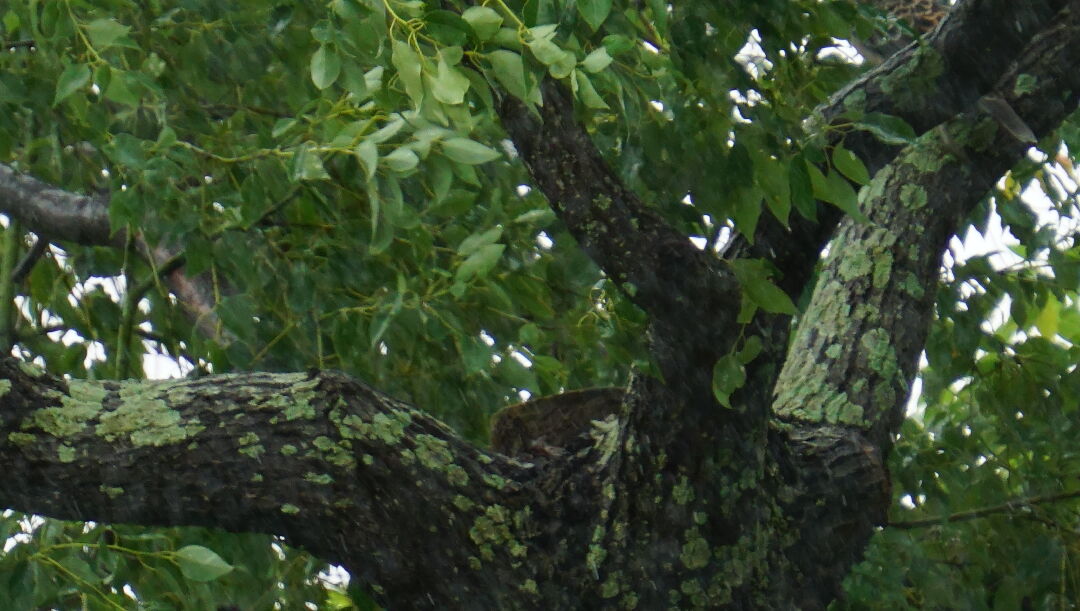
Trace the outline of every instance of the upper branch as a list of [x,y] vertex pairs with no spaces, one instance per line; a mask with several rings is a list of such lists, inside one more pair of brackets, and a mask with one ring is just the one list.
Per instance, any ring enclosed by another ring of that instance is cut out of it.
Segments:
[[[876,175],[861,204],[870,222],[860,223],[848,218],[842,221],[810,303],[800,324],[777,386],[776,412],[783,418],[866,427],[875,443],[884,447],[899,424],[919,354],[925,342],[942,253],[949,237],[1000,176],[1023,156],[1030,143],[1016,137],[1015,123],[1025,124],[1036,137],[1046,137],[1075,108],[1080,97],[1080,74],[1073,68],[1080,60],[1080,0],[1072,0],[1057,16],[1053,24],[1037,36],[979,105],[929,132],[901,152],[896,160]],[[1002,121],[1002,114],[1011,114],[1013,121]]]
[[47,184],[30,176],[19,173],[9,166],[0,163],[0,210],[20,221],[30,230],[53,239],[69,241],[86,245],[123,247],[125,240],[125,232],[112,230],[109,221],[107,203],[99,198],[71,193]]
[[[672,328],[687,327],[687,321],[700,320],[700,312],[709,312],[711,328],[730,329],[734,323],[739,305],[737,286],[729,273],[718,265],[711,255],[699,250],[626,187],[608,166],[582,126],[575,120],[572,102],[564,88],[549,79],[542,84],[543,103],[534,114],[516,98],[504,95],[498,110],[501,120],[541,191],[585,251],[610,277],[620,284],[633,301],[649,313],[654,323],[672,322]],[[697,343],[697,337],[681,339]]]
[[[896,116],[909,123],[919,135],[970,107],[990,90],[1034,36],[1050,25],[1068,0],[1038,0],[1027,2],[1008,0],[961,0],[936,31],[897,53],[888,61],[834,94],[828,102],[814,112],[815,124],[821,128],[874,113]],[[791,295],[797,294],[809,279],[820,252],[843,214],[834,206],[819,203],[815,221],[793,216],[788,228],[771,216],[763,215],[752,244],[738,235],[724,254],[728,257],[770,258],[785,275],[780,284]],[[872,176],[896,156],[900,147],[880,141],[869,131],[832,130],[828,142],[833,145],[842,137],[845,146],[863,161]]]
[[[26,228],[47,240],[66,241],[88,246],[125,247],[127,231],[123,228],[113,228],[110,223],[107,200],[66,191],[48,184],[31,176],[19,173],[9,166],[0,163],[0,210],[21,222]],[[216,299],[207,279],[203,277],[189,277],[180,269],[169,271],[165,279],[170,288],[175,293],[200,332],[206,337],[223,339],[214,308]],[[138,244],[140,253],[155,266],[163,265],[179,254],[175,249],[160,245],[152,247],[140,238]]]

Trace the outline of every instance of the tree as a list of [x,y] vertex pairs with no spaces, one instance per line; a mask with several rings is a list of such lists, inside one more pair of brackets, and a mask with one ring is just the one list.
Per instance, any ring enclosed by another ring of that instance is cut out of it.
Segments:
[[[594,0],[467,4],[335,0],[324,5],[186,1],[174,6],[63,2],[15,4],[2,17],[8,51],[0,62],[0,207],[8,217],[1,270],[3,337],[19,357],[2,362],[0,506],[87,525],[47,520],[0,558],[0,597],[30,607],[278,605],[504,608],[823,608],[847,589],[846,606],[1058,605],[1075,596],[1075,429],[1080,248],[1040,220],[1020,192],[1040,187],[1061,220],[1074,214],[1068,156],[1080,143],[1073,113],[1080,90],[1080,6],[1074,1],[961,0],[940,27],[871,71],[841,56],[835,39],[871,36],[882,15],[847,2],[616,3]],[[511,456],[487,447],[489,414],[519,397],[609,385],[624,387],[616,406],[565,438],[538,437]],[[941,269],[951,236],[988,224],[995,211],[1019,242],[1017,264],[998,270],[981,256]],[[183,379],[143,381],[139,360],[154,352],[165,353],[192,371]],[[352,575],[353,599],[316,577],[328,561]],[[923,381],[921,418],[903,420],[916,375]],[[0,535],[17,532],[21,516],[8,512]],[[1007,323],[986,325],[1007,303]]]

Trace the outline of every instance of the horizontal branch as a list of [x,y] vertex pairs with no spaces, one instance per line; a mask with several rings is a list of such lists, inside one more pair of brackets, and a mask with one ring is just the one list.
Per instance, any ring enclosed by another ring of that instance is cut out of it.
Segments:
[[[598,505],[599,487],[588,484],[596,471],[566,461],[572,472],[562,475],[474,447],[425,414],[337,372],[236,374],[160,382],[63,382],[8,359],[0,364],[0,470],[20,475],[0,488],[0,506],[65,519],[158,525],[203,525],[236,531],[275,533],[327,560],[344,564],[358,582],[404,609],[422,605],[502,607],[496,597],[505,584],[533,580],[538,592],[560,587],[550,562],[555,550],[586,554],[589,516]],[[567,502],[558,489],[573,482],[574,502]]]
[[[114,230],[111,226],[108,213],[109,205],[107,199],[77,194],[50,185],[34,177],[17,172],[8,165],[0,164],[0,211],[21,222],[25,227],[39,236],[38,243],[42,249],[49,241],[65,241],[87,246],[106,246],[125,248],[127,231],[122,228]],[[181,255],[177,250],[163,246],[151,246],[139,239],[138,250],[154,268],[165,264],[170,268],[161,273],[170,289],[177,297],[196,327],[204,337],[229,340],[232,336],[223,337],[215,311],[216,299],[207,277],[188,277],[181,268],[177,270],[175,263]],[[20,265],[21,275],[30,272]]]
[[124,230],[113,231],[109,222],[107,202],[100,198],[71,193],[19,172],[7,165],[0,163],[0,210],[24,224],[27,228],[50,239],[68,241],[86,245],[123,247],[125,242]]
[[917,520],[903,521],[890,521],[887,526],[894,528],[907,529],[921,528],[982,518],[1004,513],[1014,513],[1020,510],[1042,505],[1080,498],[1080,491],[1073,491],[1046,495],[1040,495],[1014,499],[1000,504],[981,508],[953,513],[948,515]]

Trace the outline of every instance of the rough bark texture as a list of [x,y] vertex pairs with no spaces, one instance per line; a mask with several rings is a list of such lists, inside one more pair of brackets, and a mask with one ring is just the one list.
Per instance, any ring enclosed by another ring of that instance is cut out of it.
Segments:
[[[799,291],[829,237],[831,251],[787,350],[790,319],[759,315],[739,334],[739,286],[726,263],[696,249],[618,181],[576,121],[568,98],[553,82],[543,85],[544,102],[535,115],[514,99],[502,100],[500,116],[538,186],[588,254],[651,316],[650,348],[664,379],[636,378],[614,417],[593,421],[582,435],[565,440],[560,451],[512,458],[468,445],[432,418],[338,373],[248,374],[151,384],[62,382],[7,361],[0,364],[0,466],[14,475],[0,491],[0,506],[64,518],[165,525],[196,524],[275,533],[329,560],[342,563],[382,601],[396,608],[822,608],[837,595],[840,582],[884,517],[891,497],[884,463],[926,335],[942,249],[959,222],[1027,147],[981,100],[1003,102],[1038,138],[1046,135],[1076,108],[1080,82],[1080,2],[963,2],[925,45],[909,48],[839,96],[819,114],[829,120],[849,112],[886,111],[906,117],[922,136],[900,152],[867,139],[846,141],[878,174],[859,200],[868,222],[821,213],[817,227],[799,220],[788,230],[765,223],[753,245],[737,239],[723,255],[728,258],[768,256],[784,273],[784,289]],[[758,336],[767,348],[749,365],[749,380],[725,409],[714,400],[709,379],[715,359],[740,347],[740,337]]]

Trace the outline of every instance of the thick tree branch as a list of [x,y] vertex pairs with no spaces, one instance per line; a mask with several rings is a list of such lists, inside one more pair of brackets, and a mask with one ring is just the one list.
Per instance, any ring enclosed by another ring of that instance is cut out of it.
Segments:
[[[960,2],[935,32],[896,54],[888,61],[834,94],[827,103],[814,112],[815,124],[820,128],[874,113],[899,117],[921,134],[974,104],[988,91],[1036,34],[1050,25],[1068,1],[1062,0],[1019,2],[1008,0],[972,0]],[[784,272],[781,286],[791,295],[797,295],[804,287],[823,248],[843,214],[834,206],[822,203],[817,206],[816,222],[793,214],[789,227],[785,227],[771,215],[762,215],[753,244],[738,235],[724,254],[729,258],[769,258]],[[842,137],[845,146],[862,160],[872,176],[889,162],[900,151],[898,146],[884,143],[867,131],[831,131],[828,141],[833,145]]]
[[[844,218],[778,383],[776,410],[782,417],[870,427],[871,437],[884,446],[897,427],[927,331],[944,245],[959,223],[985,195],[1001,175],[1021,158],[1028,146],[994,116],[988,115],[980,105],[924,135],[875,177],[863,202],[867,224]],[[1046,31],[1037,36],[998,84],[993,98],[1008,106],[1039,137],[1045,136],[1076,108],[1080,88],[1080,74],[1071,68],[1080,60],[1080,10],[1080,2],[1073,2]]]
[[[644,310],[655,324],[686,328],[685,321],[697,319],[703,311],[710,315],[710,328],[731,329],[739,307],[738,288],[731,275],[719,266],[712,256],[698,249],[628,189],[611,170],[582,126],[575,120],[572,102],[564,88],[548,79],[541,86],[544,102],[533,114],[521,101],[505,94],[498,109],[503,124],[540,189],[585,252]],[[720,344],[711,350],[721,353],[731,344],[731,339],[701,338],[696,325],[690,337],[678,337],[685,347],[715,341]]]
[[341,563],[382,601],[402,608],[521,607],[535,596],[557,601],[582,591],[564,581],[570,574],[556,565],[562,560],[583,567],[590,521],[599,506],[594,465],[599,454],[586,445],[557,465],[524,463],[478,450],[429,416],[338,373],[244,374],[152,383],[62,382],[7,359],[0,363],[3,394],[0,401],[0,469],[20,476],[0,488],[0,506],[59,518],[156,525],[205,525],[237,531],[273,533],[330,561]]
[[[777,385],[776,413],[793,451],[796,497],[792,515],[824,498],[843,504],[848,496],[866,499],[872,477],[837,478],[829,487],[808,478],[807,464],[818,464],[815,470],[834,473],[827,461],[805,461],[818,448],[835,448],[821,456],[837,455],[837,430],[848,429],[853,436],[866,435],[862,461],[856,460],[843,470],[848,473],[873,472],[869,467],[886,455],[899,424],[929,324],[942,251],[957,225],[999,178],[1029,148],[993,117],[980,110],[972,110],[925,134],[875,177],[862,207],[870,222],[843,219],[806,313],[802,318]],[[1009,72],[1001,78],[995,91],[1039,137],[1049,134],[1080,102],[1080,75],[1072,68],[1080,59],[1080,2],[1073,1],[1058,17],[1055,24],[1035,38]],[[882,523],[885,504],[870,503],[862,507],[861,516],[842,512],[840,520],[806,516],[834,531],[824,535],[831,543],[823,546],[817,536],[801,537],[791,551],[793,558],[814,559],[802,570],[813,572],[830,565],[842,570],[851,564],[868,541],[874,520]],[[822,572],[823,581],[847,571]],[[858,458],[859,451],[838,454]]]

